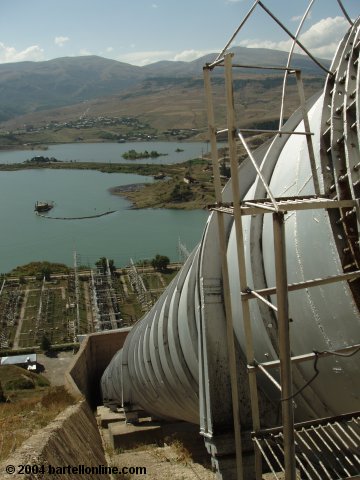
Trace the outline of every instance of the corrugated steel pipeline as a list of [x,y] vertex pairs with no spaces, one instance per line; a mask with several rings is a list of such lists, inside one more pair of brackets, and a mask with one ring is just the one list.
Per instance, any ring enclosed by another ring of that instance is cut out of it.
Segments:
[[[219,379],[226,366],[226,347],[221,339],[221,328],[214,330],[212,325],[224,325],[224,313],[221,266],[217,233],[217,212],[212,212],[209,217],[203,237],[177,276],[150,311],[133,327],[122,350],[114,358],[103,375],[101,385],[104,403],[122,406],[126,409],[141,408],[158,417],[184,420],[200,424],[203,431],[210,431],[211,398],[206,396],[210,379],[204,365],[211,361]],[[307,109],[320,191],[325,198],[343,200],[358,200],[360,192],[360,67],[359,63],[360,41],[360,23],[359,18],[345,35],[336,53],[322,93],[307,102]],[[359,210],[358,206],[346,208],[288,211],[285,216],[288,274],[289,283],[294,284],[358,271],[360,267],[359,232]],[[360,279],[356,275],[348,281],[345,276],[341,282],[309,285],[306,289],[289,291],[289,308],[291,320],[291,352],[298,356],[314,351],[336,351],[359,343],[360,321]],[[319,375],[296,398],[295,415],[298,421],[357,410],[360,402],[360,355],[336,355],[318,359]],[[274,197],[281,198],[313,196],[315,192],[306,135],[276,135],[269,148],[262,147],[253,154]],[[246,215],[243,220],[246,267],[251,290],[259,291],[276,285],[271,215]],[[263,302],[251,301],[250,308],[256,361],[260,363],[278,359],[277,324],[275,312]],[[224,220],[227,237],[226,249],[229,272],[233,322],[239,356],[245,357],[245,340],[240,291],[235,227],[231,216]],[[243,202],[268,197],[263,185],[248,158],[239,167],[239,186]],[[315,375],[313,361],[293,365],[295,391]],[[258,376],[261,396],[272,403],[276,411],[279,399],[278,388],[265,376]],[[285,131],[304,132],[304,125],[300,109],[284,125]],[[242,377],[239,381],[243,406],[249,401],[247,380]],[[224,395],[217,405],[226,417],[231,398]],[[225,200],[231,202],[231,179],[222,194]],[[276,306],[276,297],[271,292],[265,297]],[[217,348],[209,351],[206,344],[209,337]],[[274,378],[279,381],[279,371],[275,369]],[[299,432],[304,439],[310,434]]]

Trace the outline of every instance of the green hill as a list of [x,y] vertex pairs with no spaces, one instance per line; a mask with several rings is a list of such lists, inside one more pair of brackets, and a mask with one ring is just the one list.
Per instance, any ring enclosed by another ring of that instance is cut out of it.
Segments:
[[[76,115],[82,115],[90,109],[105,115],[111,113],[116,102],[122,102],[121,115],[151,114],[151,119],[166,112],[156,110],[164,103],[175,115],[179,113],[181,118],[184,111],[190,116],[194,106],[192,102],[193,96],[198,97],[203,88],[202,67],[216,57],[216,53],[188,62],[177,62],[173,61],[159,62],[141,67],[96,56],[68,57],[55,59],[49,61],[0,64],[0,122],[4,122],[26,114],[35,114],[35,121],[40,116],[43,120],[56,117],[54,111],[66,107]],[[262,65],[286,65],[287,52],[263,49],[252,49],[241,47],[232,49],[235,55],[234,59],[237,63]],[[317,79],[323,76],[323,73],[308,57],[301,55],[294,55],[293,66],[301,68],[306,76]],[[258,70],[237,69],[237,76],[248,81],[262,84]],[[268,72],[268,77],[276,76],[275,72]],[[183,94],[183,98],[178,97],[179,89]],[[32,117],[26,117],[26,121],[31,121]],[[190,104],[185,101],[189,98]],[[329,62],[323,61],[328,66]]]

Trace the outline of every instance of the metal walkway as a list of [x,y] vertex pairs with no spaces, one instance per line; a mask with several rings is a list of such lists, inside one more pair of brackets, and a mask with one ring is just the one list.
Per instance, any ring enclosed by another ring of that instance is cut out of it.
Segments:
[[[359,446],[360,434],[360,411],[340,416],[326,418],[310,422],[295,424],[295,452],[296,464],[298,479],[321,480],[327,479],[331,480],[340,479],[360,478],[358,474],[360,466],[360,450]],[[274,476],[274,480],[283,478],[279,472],[285,472],[284,461],[284,441],[282,428],[262,430],[253,435],[253,439],[259,449],[266,464]]]

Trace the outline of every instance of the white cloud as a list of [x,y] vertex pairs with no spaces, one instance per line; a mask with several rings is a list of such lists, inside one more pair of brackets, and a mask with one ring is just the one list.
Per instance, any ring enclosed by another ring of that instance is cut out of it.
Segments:
[[281,50],[288,51],[291,45],[291,40],[280,41],[278,42],[267,40],[259,40],[255,39],[253,40],[249,39],[245,39],[239,42],[240,47],[241,46],[251,48],[261,48],[270,49]]
[[[294,22],[298,22],[303,18],[303,14],[295,16],[292,16],[290,20]],[[313,12],[309,11],[307,16],[306,19],[309,20],[310,20],[312,16],[312,13]]]
[[23,61],[38,61],[44,59],[44,50],[37,45],[33,45],[26,48],[24,50],[18,51],[13,47],[8,46],[1,42],[0,43],[0,63],[16,62]]
[[[321,20],[313,25],[299,37],[300,40],[305,47],[315,56],[330,59],[333,57],[339,42],[349,27],[349,25],[345,18],[339,16],[337,17],[329,17]],[[277,42],[265,40],[253,39],[246,39],[239,42],[239,45],[252,48],[265,48],[288,51],[292,43],[291,39]],[[303,53],[303,50],[297,48],[296,53]]]
[[178,61],[191,61],[201,57],[207,54],[208,53],[213,53],[214,51],[215,50],[210,51],[190,50],[185,50],[181,52],[176,54],[173,58],[173,60]]
[[157,6],[159,5],[155,4],[150,5],[152,6],[152,8],[156,9],[159,7]]
[[313,54],[319,56],[323,56],[326,58],[331,58],[335,52],[336,49],[339,42],[349,28],[349,24],[344,17],[339,16],[337,17],[329,17],[321,20],[313,25],[300,37],[305,46],[310,49]]
[[133,52],[121,55],[117,57],[117,60],[127,63],[129,63],[133,65],[142,66],[159,61],[163,60],[167,60],[173,56],[173,52],[169,51],[141,51],[139,52]]
[[71,39],[69,37],[61,36],[57,36],[56,38],[55,36],[54,42],[57,46],[61,47]]
[[194,60],[209,53],[216,51],[216,50],[207,51],[197,50],[185,50],[181,52],[168,51],[164,50],[158,51],[145,51],[133,52],[120,55],[116,59],[120,61],[134,65],[142,66],[164,60],[173,61],[186,61],[186,62]]

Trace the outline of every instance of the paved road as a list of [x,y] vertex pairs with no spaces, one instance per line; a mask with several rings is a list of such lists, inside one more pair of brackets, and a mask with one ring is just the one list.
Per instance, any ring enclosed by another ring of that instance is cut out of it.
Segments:
[[66,352],[58,352],[56,355],[58,356],[49,357],[43,354],[38,354],[37,359],[38,363],[43,366],[45,370],[41,373],[55,386],[64,385],[64,374],[70,366],[74,358],[74,355],[72,351],[68,351]]

